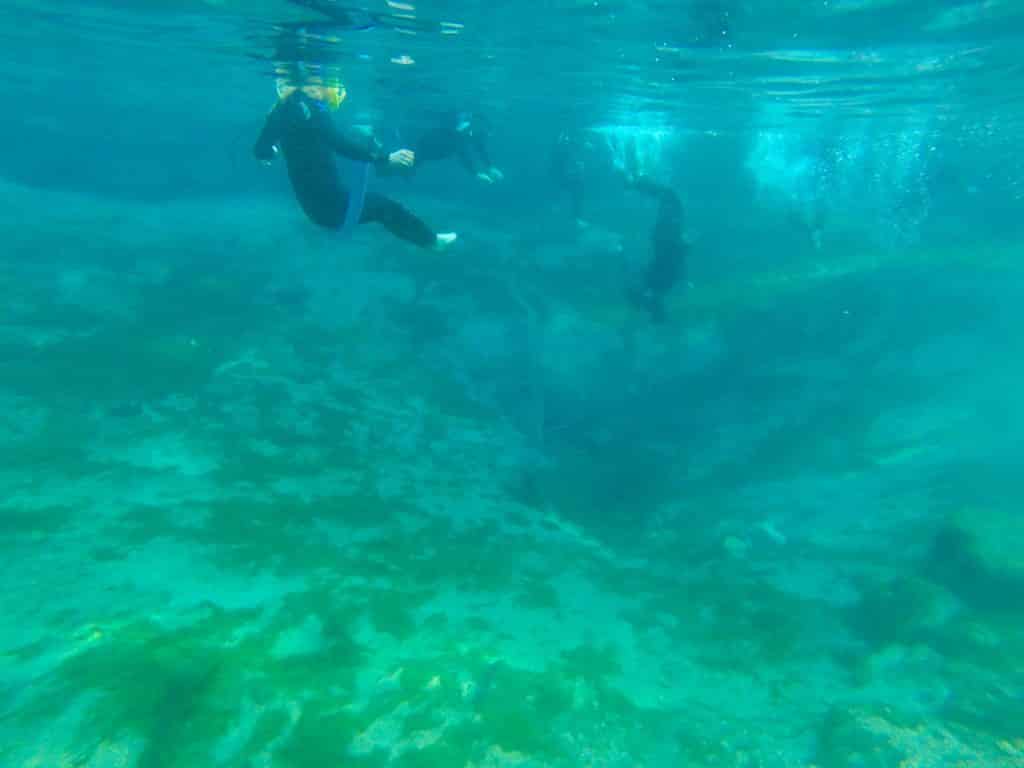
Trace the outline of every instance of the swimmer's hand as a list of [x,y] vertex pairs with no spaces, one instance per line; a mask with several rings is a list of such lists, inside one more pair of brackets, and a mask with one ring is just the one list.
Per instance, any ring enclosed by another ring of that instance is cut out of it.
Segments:
[[255,156],[263,165],[267,166],[271,165],[274,159],[279,154],[279,146],[271,144],[268,148],[257,145],[254,151]]
[[389,165],[402,169],[407,169],[412,168],[415,162],[415,153],[411,150],[405,149],[401,149],[391,153],[388,157],[388,161]]

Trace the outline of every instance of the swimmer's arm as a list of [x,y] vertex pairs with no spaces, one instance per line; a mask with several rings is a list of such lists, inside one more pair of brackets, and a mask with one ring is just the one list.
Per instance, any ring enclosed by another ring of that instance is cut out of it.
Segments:
[[278,144],[281,138],[281,121],[280,114],[281,106],[277,105],[267,117],[262,130],[253,148],[253,155],[261,161],[268,162],[274,158],[278,151]]
[[337,153],[354,160],[373,163],[379,173],[385,174],[396,171],[405,171],[413,167],[415,160],[415,153],[407,149],[402,149],[389,153],[372,133],[356,129],[351,129],[345,132],[339,131],[332,126],[330,136],[331,145]]
[[493,163],[486,145],[485,139],[483,133],[474,133],[472,140],[473,146],[483,164],[485,169],[493,168]]
[[482,156],[474,151],[475,146],[472,138],[465,142],[460,142],[456,150],[459,161],[468,172],[474,175],[485,172],[490,166]]
[[347,158],[358,161],[372,163],[380,169],[386,168],[388,161],[388,155],[383,146],[372,134],[356,129],[340,130],[332,125],[329,132],[330,145],[335,152]]

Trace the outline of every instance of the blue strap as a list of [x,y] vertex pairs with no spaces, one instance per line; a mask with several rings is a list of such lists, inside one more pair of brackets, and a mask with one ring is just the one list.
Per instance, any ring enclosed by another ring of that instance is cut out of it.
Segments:
[[349,237],[359,222],[364,208],[367,189],[370,179],[372,165],[367,162],[340,159],[339,170],[345,178],[346,186],[348,190],[348,202],[344,220],[340,232],[343,237]]

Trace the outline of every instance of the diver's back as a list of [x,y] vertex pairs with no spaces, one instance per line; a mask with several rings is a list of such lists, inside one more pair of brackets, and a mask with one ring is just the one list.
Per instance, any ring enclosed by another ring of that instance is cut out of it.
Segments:
[[281,147],[286,161],[289,176],[297,199],[308,217],[319,225],[332,228],[340,227],[344,221],[347,202],[347,192],[340,179],[332,147],[329,142],[330,130],[329,115],[310,99],[298,98],[288,104],[282,129]]

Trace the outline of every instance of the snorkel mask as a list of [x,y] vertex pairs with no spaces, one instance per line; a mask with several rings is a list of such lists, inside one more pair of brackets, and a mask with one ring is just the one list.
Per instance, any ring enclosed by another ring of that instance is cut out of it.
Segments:
[[332,83],[321,86],[323,96],[321,100],[325,102],[332,111],[337,110],[347,97],[347,92],[343,84],[336,80]]
[[347,92],[339,78],[335,77],[324,79],[316,75],[302,78],[302,85],[296,85],[294,80],[279,70],[275,83],[278,98],[283,101],[289,97],[298,89],[310,98],[322,103],[331,111],[337,110],[347,97]]

